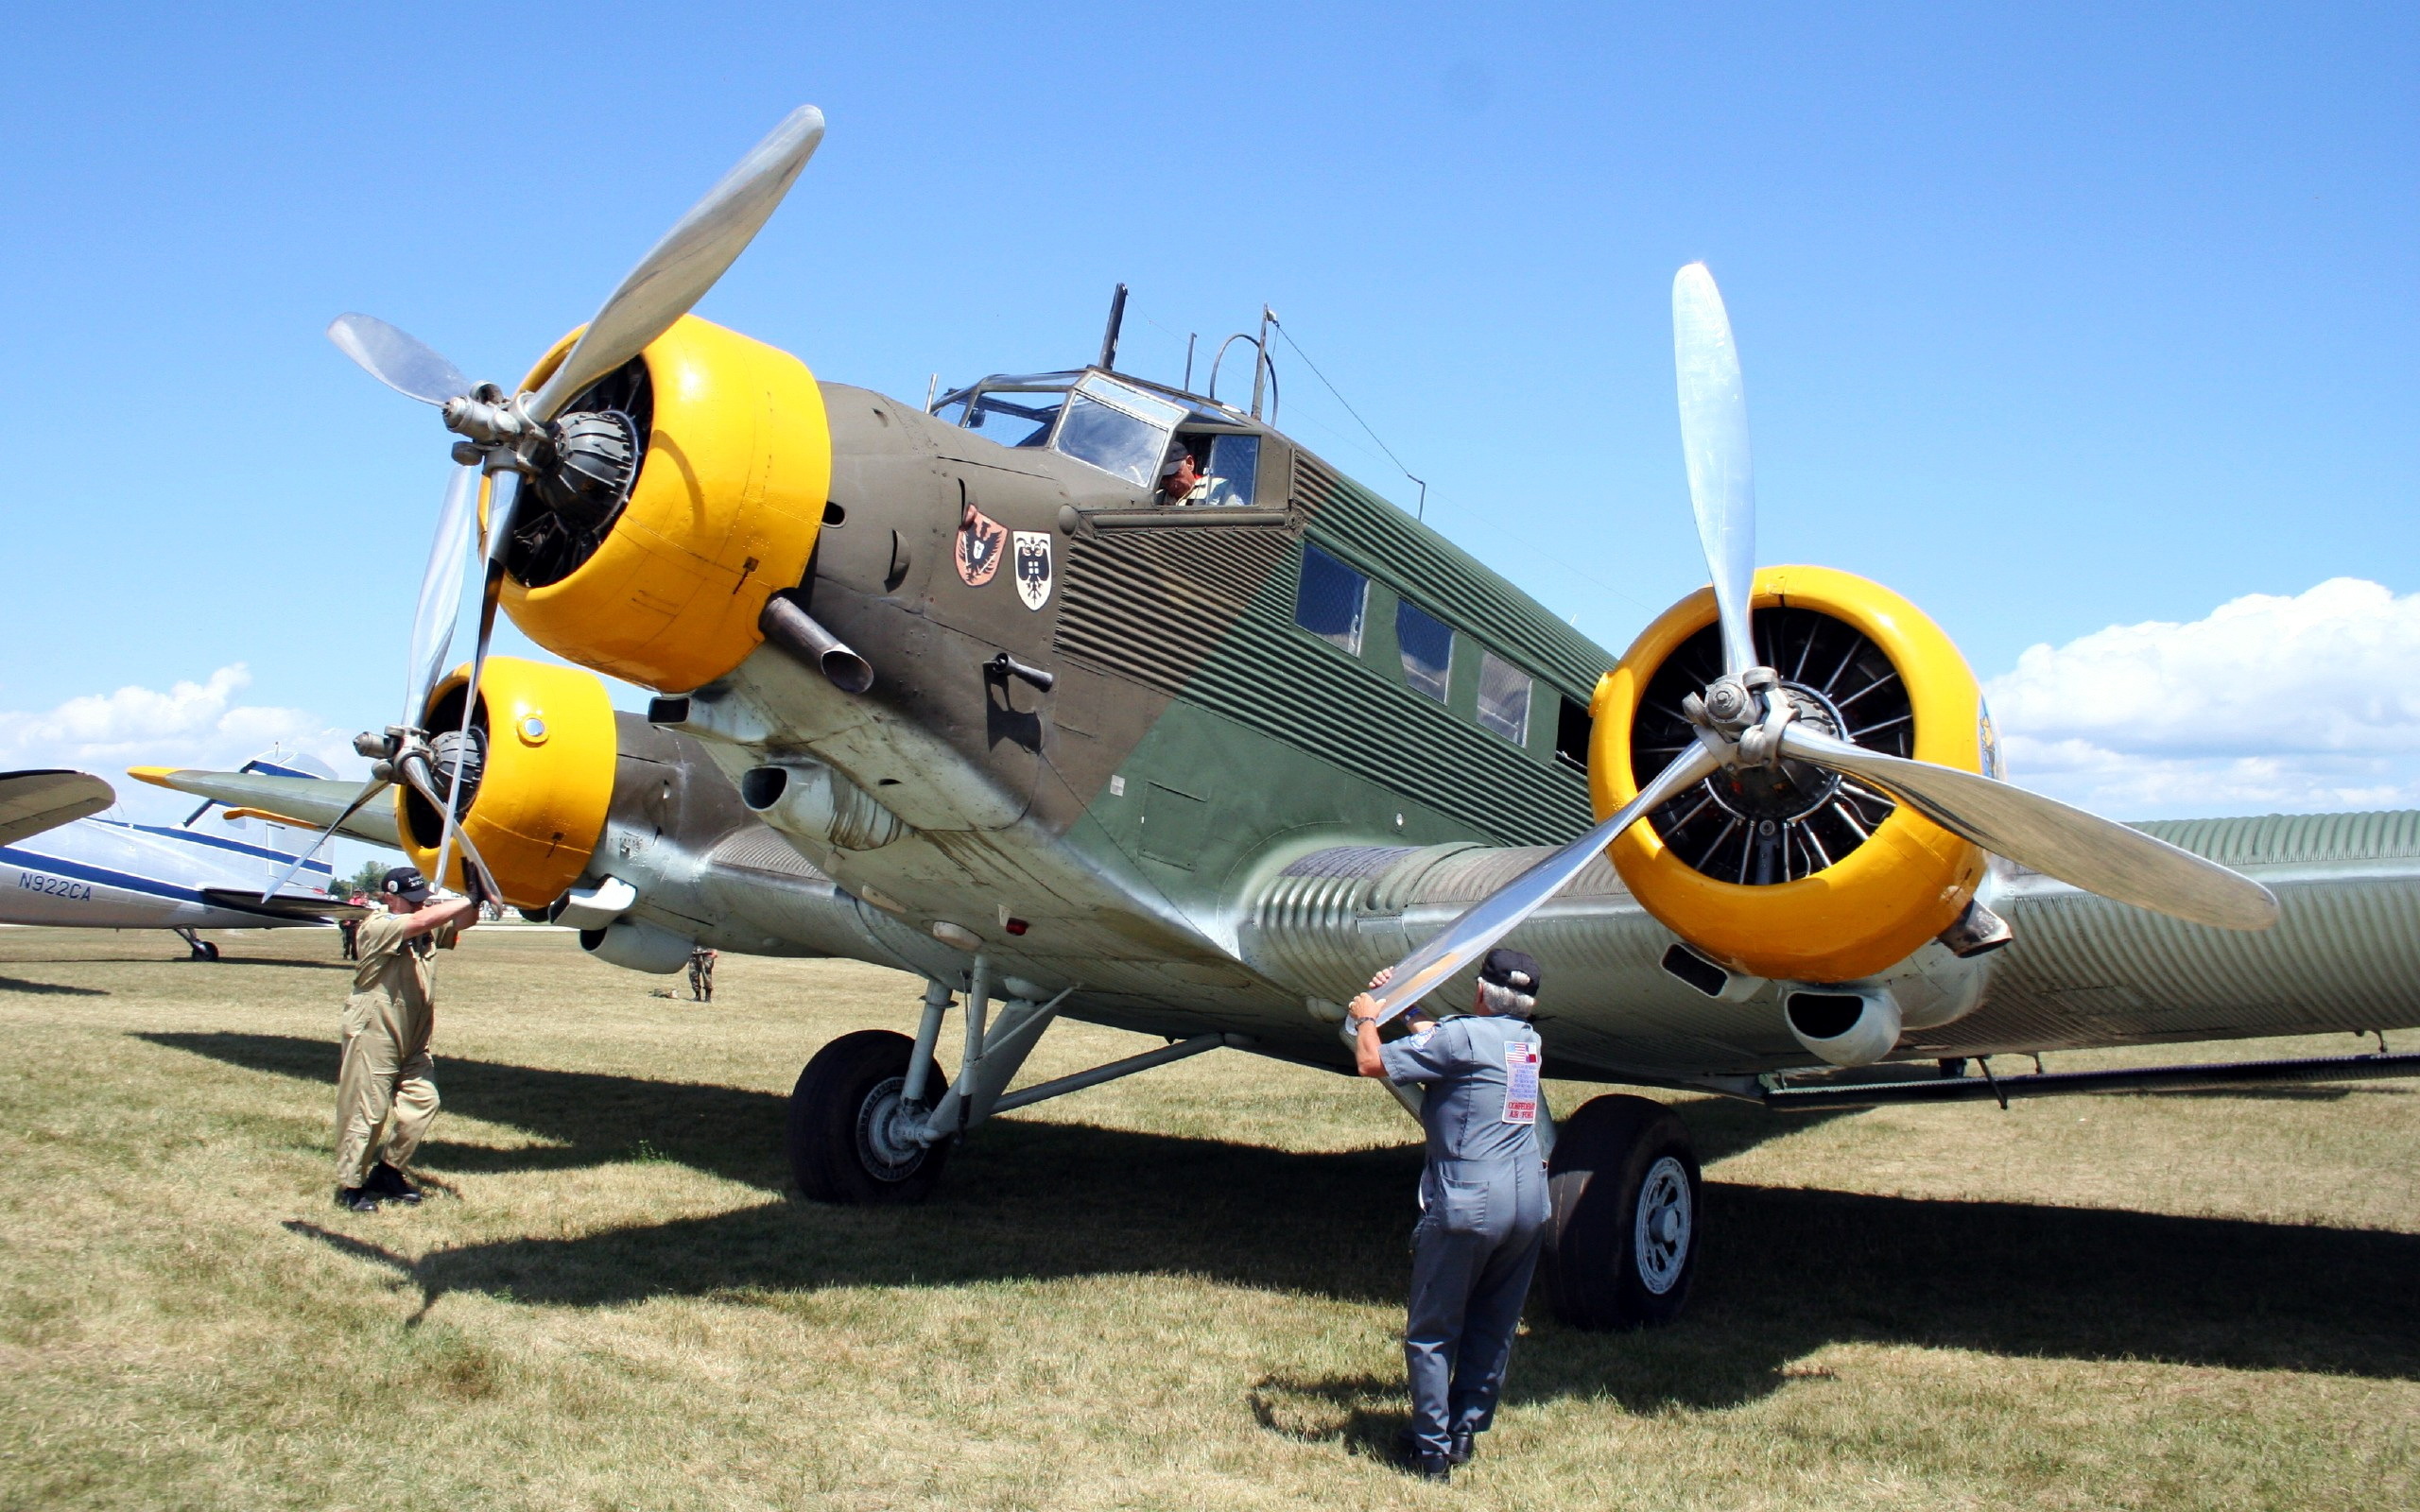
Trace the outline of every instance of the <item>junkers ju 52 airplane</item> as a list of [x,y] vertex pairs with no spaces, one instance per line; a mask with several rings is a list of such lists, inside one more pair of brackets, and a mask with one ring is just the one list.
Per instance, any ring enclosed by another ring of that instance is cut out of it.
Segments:
[[[392,782],[393,823],[421,866],[458,885],[465,855],[505,900],[573,925],[601,959],[667,972],[699,942],[735,952],[857,957],[927,979],[913,1035],[870,1027],[823,1045],[798,1078],[787,1136],[799,1186],[833,1202],[912,1201],[930,1192],[953,1147],[993,1114],[1221,1046],[1345,1072],[1340,1006],[1392,962],[1382,1008],[1468,1002],[1478,954],[1507,938],[1544,963],[1548,1067],[1560,1078],[1713,1091],[1781,1108],[2413,1074],[2420,1055],[2006,1078],[1963,1068],[1988,1055],[2420,1022],[2420,814],[2244,818],[2123,828],[2006,784],[1976,679],[1944,633],[1902,597],[1843,571],[1754,565],[1752,489],[1737,355],[1713,281],[1693,264],[1673,288],[1684,443],[1712,585],[1670,608],[1618,658],[1250,411],[1116,370],[1114,328],[1090,368],[980,381],[926,408],[816,377],[793,355],[686,313],[769,216],[823,134],[821,115],[804,108],[749,154],[518,387],[479,386],[392,326],[347,315],[330,332],[374,377],[441,408],[458,464],[424,583],[405,718],[361,744],[378,764],[369,787],[186,771],[143,773],[169,786],[381,837],[365,806]],[[1571,1111],[1555,1139],[1548,1296],[1578,1325],[1624,1326],[1678,1313],[1700,1248],[1698,1172],[1684,1126],[1658,1103],[1616,1093]],[[1167,1038],[1165,1048],[1011,1093],[1027,1053],[1059,1015]],[[657,693],[645,717],[615,713],[591,673],[486,655],[498,607],[547,650]],[[483,562],[477,651],[441,677],[464,565]],[[1173,505],[1154,486],[1176,448],[1221,483]],[[963,1052],[946,1079],[933,1058],[954,1007]]]

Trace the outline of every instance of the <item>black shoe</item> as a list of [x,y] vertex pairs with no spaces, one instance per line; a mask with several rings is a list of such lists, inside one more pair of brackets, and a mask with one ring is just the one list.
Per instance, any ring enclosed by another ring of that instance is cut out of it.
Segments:
[[1469,1463],[1475,1452],[1475,1431],[1470,1429],[1457,1429],[1450,1435],[1447,1457],[1451,1464],[1458,1467]]
[[1411,1429],[1408,1427],[1398,1430],[1393,1442],[1395,1463],[1406,1471],[1416,1473],[1425,1481],[1449,1483],[1453,1461],[1449,1455],[1424,1452]]
[[386,1162],[380,1161],[371,1171],[365,1182],[365,1189],[378,1197],[399,1201],[406,1205],[417,1206],[422,1200],[422,1194],[406,1180],[401,1173]]
[[336,1194],[337,1206],[357,1212],[373,1212],[377,1211],[378,1203],[376,1197],[364,1188],[338,1188]]

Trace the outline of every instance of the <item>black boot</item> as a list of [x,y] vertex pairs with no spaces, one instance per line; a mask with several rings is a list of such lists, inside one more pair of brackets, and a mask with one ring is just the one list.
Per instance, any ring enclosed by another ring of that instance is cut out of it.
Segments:
[[1451,1464],[1458,1467],[1468,1463],[1475,1453],[1475,1430],[1461,1427],[1450,1434],[1447,1457]]
[[376,1197],[362,1187],[347,1188],[340,1187],[337,1191],[335,1199],[337,1206],[357,1212],[373,1212],[377,1211],[378,1203]]
[[378,1197],[399,1201],[414,1207],[422,1201],[422,1194],[398,1170],[383,1160],[373,1166],[365,1182],[365,1189]]

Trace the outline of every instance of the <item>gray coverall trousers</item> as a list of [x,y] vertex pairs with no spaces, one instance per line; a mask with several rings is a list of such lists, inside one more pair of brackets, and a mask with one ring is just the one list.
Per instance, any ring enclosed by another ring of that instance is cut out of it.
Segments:
[[1404,1346],[1413,1411],[1410,1427],[1423,1453],[1443,1454],[1454,1431],[1484,1432],[1492,1423],[1519,1319],[1539,1255],[1547,1211],[1546,1171],[1535,1156],[1527,1159],[1474,1160],[1432,1160],[1422,1180],[1427,1208],[1413,1230],[1414,1262]]
[[1381,1056],[1390,1080],[1426,1088],[1421,1117],[1427,1135],[1427,1159],[1422,1180],[1423,1214],[1413,1229],[1414,1264],[1404,1345],[1413,1410],[1410,1427],[1422,1453],[1444,1454],[1455,1431],[1481,1432],[1490,1427],[1548,1212],[1546,1173],[1534,1131],[1539,1036],[1524,1022],[1489,1017],[1457,1017],[1382,1047]]

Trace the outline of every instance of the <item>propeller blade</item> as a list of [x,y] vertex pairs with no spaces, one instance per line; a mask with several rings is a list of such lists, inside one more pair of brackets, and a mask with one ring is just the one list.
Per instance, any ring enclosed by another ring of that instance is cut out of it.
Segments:
[[405,396],[432,404],[442,404],[446,400],[469,393],[474,387],[450,361],[406,333],[376,318],[357,313],[344,313],[332,321],[325,331],[330,340],[373,377]]
[[1672,294],[1675,356],[1682,433],[1691,500],[1716,597],[1723,643],[1725,674],[1736,676],[1757,663],[1749,617],[1755,560],[1754,480],[1739,362],[1725,306],[1705,265],[1691,263],[1676,274]]
[[2277,901],[2264,886],[2222,866],[2141,833],[2014,785],[1962,770],[1872,751],[1791,723],[1783,729],[1781,754],[1844,774],[1898,799],[1944,828],[1982,848],[2087,891],[2186,920],[2238,931],[2266,930],[2277,920]]
[[265,902],[284,889],[341,826],[372,799],[390,784],[389,780],[374,778],[366,782],[361,792],[340,815],[319,834],[312,844],[261,896]]
[[[496,473],[496,486],[492,493],[477,634],[458,734],[458,752],[467,749],[494,627],[505,571],[504,558],[521,490],[520,474],[507,472]],[[465,764],[458,757],[445,801],[441,806],[451,823]],[[459,826],[451,826],[441,841],[437,869],[441,879],[450,856],[451,842]]]
[[[415,790],[438,811],[448,841],[458,839],[468,864],[475,868],[489,898],[501,902],[502,895],[489,868],[447,805],[441,801],[427,774],[424,758],[406,758],[401,765],[402,774]],[[440,885],[443,885],[445,856],[441,850],[437,875],[429,880]]]
[[621,282],[533,402],[532,410],[542,420],[552,420],[571,398],[639,353],[699,301],[731,266],[774,211],[822,138],[825,121],[817,108],[804,105],[786,118],[698,202]]
[[472,521],[480,472],[476,466],[456,468],[448,483],[416,610],[410,655],[407,701],[402,724],[416,729],[424,716],[426,697],[441,676],[455,630],[466,561],[472,545]]
[[1703,744],[1693,742],[1626,805],[1576,840],[1547,856],[1495,893],[1477,903],[1396,966],[1385,986],[1363,995],[1382,1022],[1401,1014],[1483,954],[1572,880],[1629,825],[1716,770],[1720,763]]

